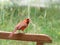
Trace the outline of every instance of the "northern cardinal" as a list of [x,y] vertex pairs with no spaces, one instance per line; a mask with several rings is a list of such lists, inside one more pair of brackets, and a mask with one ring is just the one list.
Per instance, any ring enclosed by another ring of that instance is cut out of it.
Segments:
[[28,18],[24,20],[23,21],[18,23],[15,27],[14,31],[8,36],[11,37],[12,37],[14,33],[18,30],[20,30],[24,31],[24,30],[28,25],[30,21],[30,19]]

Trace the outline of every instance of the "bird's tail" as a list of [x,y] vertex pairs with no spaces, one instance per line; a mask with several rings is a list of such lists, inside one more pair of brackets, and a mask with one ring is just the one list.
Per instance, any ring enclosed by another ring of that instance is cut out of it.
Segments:
[[11,38],[17,30],[15,29],[9,36],[9,38]]

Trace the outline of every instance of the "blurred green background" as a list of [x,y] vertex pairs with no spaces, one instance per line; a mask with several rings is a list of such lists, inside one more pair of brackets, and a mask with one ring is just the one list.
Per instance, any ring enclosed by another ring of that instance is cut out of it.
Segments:
[[[39,34],[46,34],[50,36],[52,38],[53,42],[50,44],[44,44],[47,45],[60,45],[60,6],[59,8],[60,5],[58,4],[54,4],[58,7],[55,7],[52,3],[52,6],[51,4],[49,8],[37,7],[30,7],[29,9],[31,10],[28,12],[28,7],[29,6],[19,6],[15,4],[11,5],[11,4],[8,3],[10,2],[4,2],[3,5],[1,1],[0,3],[0,31],[6,31],[10,32],[14,30],[15,25],[20,21],[26,18],[28,18],[28,16],[30,17],[32,21],[33,22],[29,24],[28,28],[26,28],[24,32],[26,33]],[[0,39],[0,45],[34,45],[37,43],[31,42],[17,41],[13,40],[4,40]],[[29,16],[28,13],[29,13],[31,15]]]

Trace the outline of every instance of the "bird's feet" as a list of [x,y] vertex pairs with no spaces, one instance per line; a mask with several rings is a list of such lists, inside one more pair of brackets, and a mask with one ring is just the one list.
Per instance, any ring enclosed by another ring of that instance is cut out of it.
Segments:
[[19,29],[18,33],[26,33],[24,31],[20,30]]

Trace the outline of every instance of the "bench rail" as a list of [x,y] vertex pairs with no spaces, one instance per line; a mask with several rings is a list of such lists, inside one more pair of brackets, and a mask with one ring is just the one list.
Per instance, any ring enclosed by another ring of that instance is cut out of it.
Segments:
[[16,33],[10,38],[8,37],[11,32],[4,32],[0,31],[0,39],[5,39],[14,40],[27,41],[37,42],[37,45],[43,45],[45,43],[51,43],[52,42],[51,38],[47,35],[43,34],[31,34],[25,33],[27,34],[20,33]]

